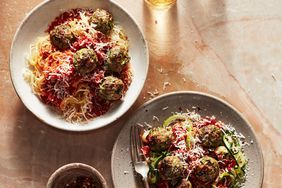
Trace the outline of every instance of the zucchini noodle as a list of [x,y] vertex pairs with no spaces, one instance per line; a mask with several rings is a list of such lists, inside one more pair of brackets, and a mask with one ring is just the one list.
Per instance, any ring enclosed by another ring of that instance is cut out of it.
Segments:
[[142,146],[141,150],[144,155],[149,166],[148,181],[153,187],[165,187],[169,188],[176,187],[205,187],[222,188],[241,187],[246,179],[246,174],[248,161],[243,148],[244,136],[236,131],[233,127],[224,123],[213,116],[202,117],[194,111],[193,112],[187,111],[187,113],[175,113],[167,118],[160,126],[152,127],[144,130],[140,137],[142,141]]

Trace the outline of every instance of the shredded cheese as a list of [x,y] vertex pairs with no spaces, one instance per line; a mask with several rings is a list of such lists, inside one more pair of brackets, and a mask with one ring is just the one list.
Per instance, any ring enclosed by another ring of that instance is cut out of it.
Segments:
[[[99,83],[104,76],[104,71],[96,72],[91,76],[81,76],[76,74],[73,59],[74,53],[81,48],[91,48],[98,54],[100,54],[100,62],[102,63],[108,59],[106,51],[114,46],[118,45],[128,53],[128,40],[122,27],[115,24],[109,36],[106,36],[108,40],[103,40],[99,37],[105,38],[105,35],[94,29],[96,25],[89,22],[90,17],[87,9],[79,9],[79,17],[65,21],[62,23],[69,25],[72,33],[77,40],[71,45],[69,49],[62,51],[57,50],[52,46],[49,35],[38,38],[35,43],[30,46],[30,54],[27,59],[28,67],[24,74],[24,78],[31,86],[33,92],[44,102],[56,108],[66,120],[75,123],[87,122],[89,118],[92,118],[101,115],[102,111],[96,112],[94,106],[98,102],[94,98],[93,89],[89,86],[94,82]],[[121,73],[126,86],[130,85],[131,79],[131,74],[129,70]],[[75,14],[74,9],[68,12],[71,16]]]

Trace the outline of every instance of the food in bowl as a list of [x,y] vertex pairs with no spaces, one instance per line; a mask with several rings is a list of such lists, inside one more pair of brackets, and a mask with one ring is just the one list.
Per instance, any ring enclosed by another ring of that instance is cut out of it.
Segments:
[[47,183],[47,188],[107,188],[107,185],[105,180],[101,174],[94,167],[81,163],[71,163],[63,166],[56,170],[50,177]]
[[161,126],[150,128],[144,131],[141,136],[143,146],[141,150],[145,156],[149,166],[148,181],[151,185],[159,188],[168,187],[186,188],[193,187],[240,187],[244,181],[248,162],[243,150],[244,140],[244,136],[236,131],[233,127],[218,120],[213,116],[209,117],[201,117],[197,112],[189,112],[185,113],[176,113],[166,119]]
[[38,37],[35,43],[31,46],[30,55],[28,59],[28,68],[24,75],[26,80],[29,82],[33,91],[43,103],[50,106],[60,113],[64,119],[70,122],[77,123],[85,122],[90,119],[100,116],[108,112],[112,105],[123,98],[131,83],[132,77],[132,71],[130,67],[130,61],[128,39],[123,28],[114,22],[114,18],[109,11],[99,8],[95,10],[86,8],[88,9],[73,9],[65,12],[58,16],[49,26],[46,31],[46,36]]
[[99,183],[96,179],[95,181],[94,178],[85,176],[78,176],[71,179],[71,180],[63,185],[63,188],[99,188],[99,187],[101,188],[100,181]]

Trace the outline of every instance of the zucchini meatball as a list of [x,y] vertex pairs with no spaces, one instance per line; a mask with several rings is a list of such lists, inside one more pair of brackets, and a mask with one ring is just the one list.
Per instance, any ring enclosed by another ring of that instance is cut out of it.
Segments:
[[73,60],[76,71],[80,73],[81,74],[85,74],[90,72],[94,70],[98,61],[98,59],[93,49],[83,48],[79,50],[74,54],[74,60]]
[[150,131],[148,136],[147,137],[148,145],[150,146],[151,150],[156,151],[160,151],[165,150],[169,148],[171,144],[173,139],[172,128],[170,127],[164,127],[166,128],[160,127],[156,127],[158,128],[154,128]]
[[128,50],[119,46],[114,46],[114,47],[110,49],[107,53],[107,57],[108,57],[105,63],[105,65],[106,69],[115,72],[121,72],[125,66],[129,63],[130,58],[128,55]]
[[89,23],[94,25],[94,28],[99,31],[105,34],[109,34],[111,31],[113,27],[113,18],[111,14],[107,11],[103,9],[97,9],[93,14],[89,20]]
[[218,176],[219,174],[219,165],[217,161],[213,158],[208,156],[201,157],[199,165],[196,167],[194,172],[195,174],[195,176],[199,181],[204,183],[204,184],[213,182]]
[[175,187],[178,188],[192,188],[192,185],[190,181],[185,179],[182,179],[180,183]]
[[219,173],[219,178],[215,181],[217,181],[216,184],[217,187],[223,187],[225,186],[229,187],[233,187],[234,183],[235,183],[235,179],[234,175],[230,172],[224,172],[220,174]]
[[104,79],[99,86],[99,88],[98,93],[100,97],[110,101],[118,100],[122,98],[124,88],[124,84],[121,79],[112,76],[108,76],[104,78]]
[[199,129],[199,138],[201,142],[201,144],[205,147],[212,147],[214,148],[218,146],[222,143],[223,133],[220,128],[214,125],[206,125],[208,126],[204,126]]
[[56,26],[51,32],[50,30],[50,38],[52,45],[53,45],[60,50],[64,50],[68,49],[75,40],[75,36],[73,34],[71,30],[71,27],[65,24],[64,24]]
[[166,156],[165,158],[160,161],[158,165],[158,169],[160,176],[163,180],[174,180],[182,177],[184,173],[185,169],[185,167],[181,160],[176,156]]

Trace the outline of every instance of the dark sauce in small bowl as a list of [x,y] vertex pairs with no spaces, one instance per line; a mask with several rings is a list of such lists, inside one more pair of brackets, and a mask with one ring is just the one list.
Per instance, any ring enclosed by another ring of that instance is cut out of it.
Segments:
[[80,163],[71,163],[63,166],[57,169],[50,177],[47,183],[47,188],[107,188],[107,184],[105,180],[101,174],[93,167],[86,164]]
[[95,180],[91,177],[83,176],[79,176],[75,178],[74,178],[69,182],[64,185],[64,188],[102,188],[101,183],[96,180]]

